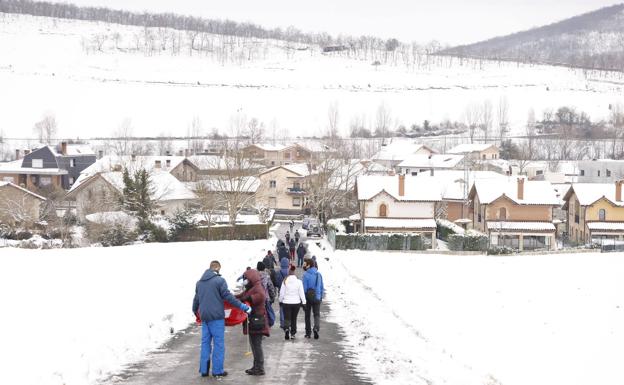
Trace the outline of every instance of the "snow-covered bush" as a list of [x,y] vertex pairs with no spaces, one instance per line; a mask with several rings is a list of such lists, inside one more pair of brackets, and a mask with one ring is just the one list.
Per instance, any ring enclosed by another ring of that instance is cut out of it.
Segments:
[[490,255],[508,255],[513,254],[517,252],[518,251],[508,246],[493,246],[488,249],[487,254]]
[[461,227],[450,221],[443,219],[436,219],[437,229],[437,237],[445,241],[448,241],[449,236],[453,234],[464,234],[465,230]]
[[180,236],[183,234],[198,228],[198,225],[193,212],[187,208],[183,210],[178,210],[173,216],[170,221],[171,225],[169,232],[169,238],[174,241],[180,240]]
[[145,221],[139,221],[139,240],[147,242],[168,242],[169,241],[167,230],[152,221],[149,220]]
[[136,239],[136,233],[133,231],[128,231],[127,228],[120,224],[116,224],[112,227],[106,228],[103,232],[99,234],[99,239],[97,239],[102,245],[106,247],[113,246],[121,246],[126,244]]
[[489,240],[487,235],[476,231],[471,230],[466,232],[463,234],[451,234],[448,238],[448,246],[450,250],[457,251],[482,251],[484,252],[488,250]]

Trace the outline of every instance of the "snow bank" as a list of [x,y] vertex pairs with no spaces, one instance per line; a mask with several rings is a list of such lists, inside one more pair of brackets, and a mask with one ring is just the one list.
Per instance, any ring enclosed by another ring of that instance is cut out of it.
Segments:
[[348,336],[347,345],[356,351],[358,363],[379,384],[406,384],[435,383],[458,384],[552,385],[621,384],[624,380],[620,362],[624,351],[624,254],[571,254],[504,257],[421,255],[381,252],[346,251],[321,251],[313,244],[311,252],[330,258],[328,262],[321,259],[320,271],[325,274],[334,320],[342,325]]
[[1,362],[6,364],[0,372],[0,384],[73,385],[92,384],[127,364],[142,358],[146,352],[155,349],[170,337],[170,328],[181,330],[194,321],[191,308],[195,284],[213,259],[221,260],[223,273],[232,288],[237,276],[248,266],[252,266],[265,255],[266,249],[274,244],[273,240],[257,241],[237,241],[149,244],[122,247],[48,250],[1,249],[0,255],[0,306],[2,313],[0,328],[4,333],[0,354]]

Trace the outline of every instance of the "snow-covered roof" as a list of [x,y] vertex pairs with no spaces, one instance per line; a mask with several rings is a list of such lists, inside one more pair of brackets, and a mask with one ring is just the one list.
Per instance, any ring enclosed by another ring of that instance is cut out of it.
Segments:
[[[196,194],[187,187],[184,183],[180,181],[168,172],[164,171],[159,171],[153,170],[149,175],[153,191],[152,195],[152,199],[160,202],[178,200],[192,200],[197,198]],[[79,186],[85,185],[99,176],[105,180],[113,187],[121,193],[124,189],[123,176],[122,172],[112,171],[114,172],[101,172],[94,175],[86,176],[81,175],[82,180],[80,184],[76,182],[67,194],[70,194],[77,190]]]
[[393,170],[379,163],[375,162],[371,162],[367,167],[365,173],[368,174],[386,174]]
[[486,150],[492,147],[496,148],[496,146],[492,144],[487,144],[467,143],[458,145],[451,149],[446,152],[449,154],[464,154],[476,152],[481,152]]
[[21,191],[41,200],[45,200],[47,199],[43,197],[17,185],[13,183],[5,181],[0,181],[0,188],[2,187],[6,187],[6,186],[15,188],[21,190]]
[[407,219],[397,218],[365,218],[365,227],[370,228],[380,228],[403,229],[436,229],[436,223],[434,219],[413,219],[405,218]]
[[[395,175],[362,175],[357,178],[357,184],[358,200],[369,200],[383,191],[399,201],[440,201],[442,197],[440,183],[430,182],[423,182],[423,180],[411,175],[403,176]],[[404,177],[404,196],[399,196],[399,178]]]
[[588,229],[594,231],[624,231],[624,222],[588,222],[587,225]]
[[567,199],[568,195],[573,191],[576,195],[581,205],[586,206],[591,205],[603,197],[610,201],[613,204],[617,206],[624,206],[624,201],[616,201],[615,197],[616,183],[573,183],[570,188],[564,199]]
[[308,165],[304,163],[292,163],[294,164],[282,165],[273,167],[266,170],[261,173],[262,174],[268,173],[276,170],[282,168],[296,174],[300,177],[305,177],[311,175]]
[[487,226],[488,230],[492,232],[499,231],[537,231],[541,232],[550,231],[555,231],[555,227],[553,223],[549,222],[545,222],[503,221],[488,221]]
[[[555,190],[550,182],[546,181],[531,181],[524,178],[511,177],[507,177],[506,180],[476,180],[473,188],[476,192],[481,203],[486,204],[492,203],[503,195],[518,204],[531,205],[559,205],[560,201],[556,195]],[[523,199],[518,199],[518,178],[524,181],[524,189]]]
[[0,163],[0,173],[15,174],[19,173],[22,174],[50,175],[67,175],[68,171],[63,169],[57,168],[42,168],[22,167],[22,159],[9,162]]
[[462,155],[436,154],[429,155],[421,154],[417,154],[413,155],[410,155],[396,166],[403,168],[451,168],[455,167],[463,160],[464,156]]
[[254,146],[264,151],[280,151],[284,150],[289,147],[291,146],[279,143],[274,144],[268,143],[256,143],[249,146]]
[[381,147],[380,151],[372,158],[375,160],[401,160],[406,159],[407,156],[421,152],[425,154],[436,153],[436,151],[420,143],[418,143],[412,139],[399,139],[395,138],[393,141]]
[[124,224],[129,227],[133,227],[138,221],[137,219],[126,213],[122,211],[111,211],[109,212],[99,212],[86,215],[85,218],[90,222],[105,225]]
[[64,155],[61,152],[61,146],[60,144],[57,146],[48,146],[52,152],[55,156],[95,156],[95,152],[89,145],[83,144],[66,144],[67,150],[66,148],[67,153]]
[[[457,170],[440,170],[435,172],[433,176],[429,173],[419,173],[416,177],[422,179],[424,184],[433,183],[440,183],[442,190],[443,198],[450,200],[460,200],[464,199],[466,179],[465,171]],[[506,181],[509,177],[493,171],[470,171],[468,174],[468,190],[476,180],[495,180]]]
[[258,178],[250,176],[244,176],[246,177],[234,178],[236,179],[221,178],[217,177],[204,179],[196,182],[187,182],[185,183],[188,188],[192,190],[196,190],[199,188],[204,188],[209,191],[216,192],[229,192],[256,193],[260,185],[260,181]]

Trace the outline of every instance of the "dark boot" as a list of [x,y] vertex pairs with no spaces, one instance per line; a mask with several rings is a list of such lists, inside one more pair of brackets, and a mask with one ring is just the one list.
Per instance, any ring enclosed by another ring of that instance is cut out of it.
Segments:
[[224,373],[214,374],[213,373],[213,377],[225,377],[229,374],[228,373],[227,371],[222,372]]
[[319,339],[319,335],[318,331],[314,331],[314,339]]
[[285,340],[289,340],[290,338],[290,334],[289,330],[285,330]]

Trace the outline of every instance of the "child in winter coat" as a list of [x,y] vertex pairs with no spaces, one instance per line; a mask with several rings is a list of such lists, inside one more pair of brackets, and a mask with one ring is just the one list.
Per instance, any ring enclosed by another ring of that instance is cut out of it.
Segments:
[[286,340],[293,339],[297,331],[297,315],[302,304],[306,305],[306,300],[302,282],[297,277],[295,274],[295,266],[291,266],[289,270],[289,274],[282,284],[279,295],[279,300],[282,305],[284,314],[284,322],[285,338]]

